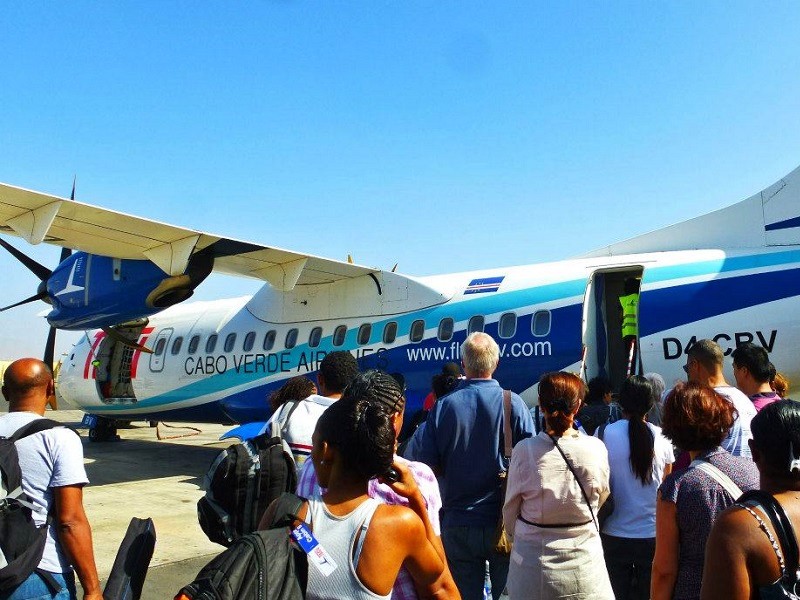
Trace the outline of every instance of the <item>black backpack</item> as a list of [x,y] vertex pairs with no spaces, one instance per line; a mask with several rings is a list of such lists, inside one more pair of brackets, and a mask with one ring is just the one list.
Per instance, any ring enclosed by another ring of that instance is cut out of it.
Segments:
[[[230,446],[221,452],[211,465],[205,477],[204,486],[206,492],[197,505],[199,523],[210,541],[229,547],[237,539],[256,530],[260,519],[269,504],[284,492],[294,492],[297,484],[296,466],[290,451],[280,436],[273,436],[265,433],[242,443]],[[288,418],[298,403],[292,406],[284,423],[288,422]]]
[[289,530],[303,502],[301,498],[286,492],[278,500],[271,529],[256,532],[240,537],[228,548],[201,569],[194,581],[179,591],[175,600],[302,600],[305,596],[308,573],[307,559],[305,553],[294,545]]
[[[21,489],[21,471],[15,442],[30,435],[63,425],[58,422],[47,419],[37,419],[22,427],[9,437],[0,437],[0,470],[2,477],[0,483],[0,565],[0,591],[9,591],[17,587],[36,570],[41,559],[45,545],[50,516],[44,525],[37,527],[32,517],[32,505],[29,497]],[[48,584],[58,586],[53,579],[43,575]]]

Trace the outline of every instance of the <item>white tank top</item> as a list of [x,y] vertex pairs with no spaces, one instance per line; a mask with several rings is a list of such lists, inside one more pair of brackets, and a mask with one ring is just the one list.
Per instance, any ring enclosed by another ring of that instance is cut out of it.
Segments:
[[311,524],[314,536],[337,564],[337,568],[327,577],[323,575],[311,564],[308,569],[307,600],[388,600],[392,594],[380,595],[368,589],[357,576],[356,570],[371,519],[379,504],[377,500],[368,498],[349,514],[342,516],[336,516],[330,513],[318,492],[309,500],[307,521]]

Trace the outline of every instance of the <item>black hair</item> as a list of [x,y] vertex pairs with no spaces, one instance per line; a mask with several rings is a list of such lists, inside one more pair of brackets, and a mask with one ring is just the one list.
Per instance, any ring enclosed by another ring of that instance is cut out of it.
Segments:
[[776,478],[785,479],[800,480],[800,402],[789,400],[780,400],[767,405],[752,418],[751,425],[754,446],[763,454],[764,460],[763,468]]
[[597,376],[588,381],[588,389],[585,400],[587,404],[596,404],[603,403],[605,395],[613,391],[612,385],[609,379],[603,376]]
[[391,417],[405,408],[401,389],[391,376],[382,371],[370,370],[357,376],[345,389],[342,397],[325,410],[318,420],[317,433],[321,440],[336,448],[346,469],[356,474],[360,479],[367,480],[386,473],[393,461],[396,436]]
[[312,381],[306,377],[301,375],[289,379],[278,389],[269,396],[268,401],[271,411],[275,411],[286,402],[289,400],[302,400],[315,393],[316,387]]
[[635,294],[639,292],[640,288],[640,282],[638,278],[632,277],[627,277],[624,282],[624,292],[626,295]]
[[745,367],[756,381],[760,383],[768,383],[771,379],[771,374],[770,369],[771,365],[767,351],[762,347],[750,342],[747,342],[738,346],[732,353],[732,358],[737,367]]
[[327,390],[332,393],[341,393],[354,378],[358,375],[359,371],[358,363],[353,355],[346,351],[336,351],[327,354],[320,363],[319,372],[323,377]]
[[644,422],[644,417],[653,405],[654,396],[652,384],[645,378],[637,375],[633,375],[624,381],[620,390],[618,401],[628,418],[630,461],[633,473],[644,485],[652,482],[652,469],[654,458],[654,436],[648,425]]
[[459,384],[459,378],[448,374],[443,373],[432,376],[432,391],[437,399],[453,391]]
[[454,362],[448,362],[443,365],[442,370],[442,374],[449,375],[458,378],[462,375],[461,369],[458,363]]

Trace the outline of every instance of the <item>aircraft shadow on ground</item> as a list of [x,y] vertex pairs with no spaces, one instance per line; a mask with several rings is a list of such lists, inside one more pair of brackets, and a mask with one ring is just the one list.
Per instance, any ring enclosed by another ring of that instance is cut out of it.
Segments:
[[122,439],[115,442],[84,442],[84,456],[91,461],[85,466],[91,485],[95,486],[179,476],[188,477],[187,482],[200,486],[211,463],[221,450],[220,446],[208,445],[192,445],[173,443],[163,440],[125,439],[123,429],[121,435]]

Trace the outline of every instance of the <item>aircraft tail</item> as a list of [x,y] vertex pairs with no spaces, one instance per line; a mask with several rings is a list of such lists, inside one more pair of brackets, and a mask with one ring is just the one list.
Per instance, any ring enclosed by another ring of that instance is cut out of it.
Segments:
[[583,257],[594,257],[665,251],[722,248],[756,248],[772,246],[800,245],[800,166],[779,181],[753,196],[723,209],[589,252]]

